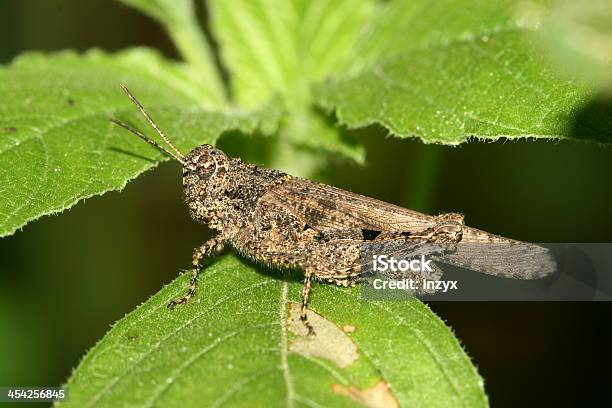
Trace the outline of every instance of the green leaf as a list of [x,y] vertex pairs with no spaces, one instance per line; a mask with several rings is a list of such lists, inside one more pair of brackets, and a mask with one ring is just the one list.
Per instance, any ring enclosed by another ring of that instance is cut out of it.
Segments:
[[[382,61],[387,60],[411,50],[441,47],[459,41],[517,28],[516,20],[522,18],[524,12],[515,0],[500,0],[492,2],[485,2],[478,0],[440,0],[433,2],[422,0],[392,0],[387,2],[380,2],[361,31],[351,50],[352,60],[350,70],[354,72],[373,67]],[[432,71],[432,77],[437,75]]]
[[[339,121],[353,127],[364,126],[375,122],[380,123],[397,136],[419,136],[423,141],[454,145],[465,141],[471,136],[496,140],[500,137],[542,137],[553,138],[568,137],[572,134],[574,120],[580,109],[590,100],[591,94],[566,80],[561,80],[555,72],[545,66],[521,33],[512,30],[451,43],[446,46],[412,51],[351,78],[328,82],[319,88],[322,105],[335,110]],[[610,130],[598,140],[610,140]]]
[[202,143],[214,143],[223,132],[234,129],[249,132],[260,128],[265,132],[274,132],[280,113],[271,106],[259,114],[236,111],[211,111],[207,109],[202,88],[192,82],[190,74],[183,64],[166,62],[155,52],[138,48],[112,55],[95,50],[81,56],[69,51],[50,56],[34,53],[24,55],[8,66],[0,68],[0,202],[0,236],[9,235],[28,222],[44,215],[64,210],[82,199],[109,191],[122,189],[128,181],[166,158],[154,148],[109,122],[109,117],[118,117],[151,134],[150,128],[118,86],[122,82],[135,93],[159,124],[184,152]]
[[426,143],[459,144],[473,136],[486,139],[535,137],[554,138],[579,137],[599,142],[612,142],[612,133],[602,121],[585,125],[578,121],[582,111],[593,96],[593,92],[568,80],[556,71],[533,43],[530,31],[523,28],[528,12],[503,2],[477,2],[479,6],[448,0],[433,4],[424,1],[408,2],[397,1],[385,3],[363,32],[364,38],[357,43],[356,54],[365,58],[356,60],[349,76],[337,76],[319,84],[315,92],[318,103],[329,110],[335,110],[338,121],[350,127],[359,127],[379,122],[397,136],[418,136]]
[[487,406],[482,380],[449,329],[423,304],[416,300],[403,302],[362,302],[358,288],[341,288],[331,285],[315,284],[309,318],[317,331],[316,338],[307,338],[298,318],[300,281],[287,281],[258,273],[251,267],[230,256],[222,258],[203,271],[197,296],[187,305],[171,311],[166,308],[168,301],[183,294],[189,276],[181,276],[115,325],[86,356],[67,382],[70,399],[59,407],[104,407],[127,406],[139,407],[230,406],[357,406],[355,398],[368,396],[370,405],[390,406],[396,401],[402,406]]
[[541,36],[560,66],[586,83],[593,83],[609,93],[612,89],[612,5],[609,0],[597,0],[586,2],[576,2],[564,0],[557,3],[549,15],[543,17]]
[[[359,162],[364,162],[364,150],[347,140],[337,127],[312,110],[311,84],[335,72],[341,72],[353,57],[350,50],[373,7],[374,0],[324,0],[320,1],[298,0],[229,0],[214,0],[209,2],[213,31],[220,45],[221,57],[230,74],[232,92],[238,105],[249,108],[260,106],[276,94],[282,97],[285,105],[292,114],[287,121],[286,130],[280,135],[289,141],[285,146],[294,145],[345,155]],[[300,161],[313,161],[308,157],[301,157]]]
[[184,59],[189,65],[192,72],[192,81],[201,85],[206,92],[206,100],[212,106],[223,106],[225,102],[225,92],[223,82],[216,67],[210,45],[204,36],[198,24],[194,9],[193,0],[117,0],[137,9],[153,18],[163,25]]
[[302,108],[309,103],[309,86],[312,81],[320,80],[331,73],[341,70],[349,56],[350,49],[373,6],[374,1],[362,0],[323,0],[319,1],[297,0],[211,0],[209,4],[213,28],[221,47],[221,56],[231,75],[232,90],[240,106],[251,107],[265,103],[275,92],[285,96],[290,103],[289,108]]

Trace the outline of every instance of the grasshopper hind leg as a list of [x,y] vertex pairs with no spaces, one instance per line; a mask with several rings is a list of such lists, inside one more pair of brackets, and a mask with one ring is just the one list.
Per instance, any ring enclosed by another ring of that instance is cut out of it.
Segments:
[[312,280],[314,274],[312,270],[306,269],[305,272],[304,285],[302,291],[302,302],[300,314],[300,320],[306,328],[308,332],[308,336],[316,335],[314,329],[308,320],[307,312],[310,295],[311,290]]

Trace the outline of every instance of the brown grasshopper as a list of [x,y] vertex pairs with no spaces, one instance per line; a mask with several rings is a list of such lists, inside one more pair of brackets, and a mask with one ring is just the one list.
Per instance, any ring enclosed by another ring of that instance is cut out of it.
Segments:
[[[204,258],[213,255],[229,244],[244,256],[269,265],[302,269],[304,273],[302,296],[301,319],[311,335],[314,331],[307,319],[307,308],[313,279],[345,286],[352,286],[361,280],[367,268],[360,254],[364,243],[394,243],[396,248],[410,249],[425,244],[435,247],[434,253],[444,262],[495,275],[521,279],[531,279],[545,276],[554,270],[554,263],[546,249],[532,244],[515,241],[465,226],[461,215],[453,213],[431,216],[323,184],[289,175],[280,171],[243,163],[239,158],[231,158],[209,144],[201,145],[185,155],[172,144],[137,100],[125,86],[120,86],[167,145],[167,149],[130,126],[116,119],[111,120],[178,161],[183,167],[183,186],[186,202],[192,217],[217,231],[217,235],[194,250],[190,283],[186,295],[169,303],[169,308],[186,303],[196,292],[199,269]],[[484,251],[475,249],[463,243],[503,244],[503,250]]]

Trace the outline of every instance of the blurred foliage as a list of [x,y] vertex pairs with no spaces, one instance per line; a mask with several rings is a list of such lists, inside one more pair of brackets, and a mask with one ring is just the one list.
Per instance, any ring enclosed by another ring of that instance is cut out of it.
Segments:
[[[470,224],[521,239],[536,241],[609,241],[610,218],[603,216],[612,197],[607,176],[612,169],[608,151],[584,144],[528,142],[465,145],[458,149],[383,138],[387,132],[374,126],[360,131],[337,129],[320,111],[307,109],[301,116],[307,121],[284,122],[279,138],[251,138],[237,132],[224,133],[217,144],[230,153],[259,162],[312,174],[338,186],[431,213],[453,210],[465,213]],[[106,333],[109,324],[157,291],[179,265],[187,265],[191,249],[205,239],[206,232],[189,220],[180,198],[179,170],[166,165],[119,194],[93,199],[58,217],[46,218],[0,243],[0,345],[5,356],[0,367],[0,384],[45,385],[62,383],[85,349]],[[584,353],[606,347],[588,323],[608,314],[594,306],[508,308],[500,306],[473,307],[455,304],[433,306],[450,320],[488,380],[488,390],[495,406],[515,406],[525,402],[568,403],[572,397],[529,391],[533,385],[525,373],[526,368],[540,379],[540,389],[576,389],[563,373],[583,367],[588,356],[571,357],[582,342],[590,342]],[[105,0],[50,2],[0,2],[4,34],[0,39],[0,54],[5,63],[25,49],[55,50],[66,48],[85,50],[95,45],[112,50],[134,44],[158,47],[171,59],[178,56],[161,29],[129,9]],[[525,10],[533,12],[535,27],[543,20],[542,28],[528,33],[536,38],[561,28],[570,34],[549,36],[549,53],[557,53],[561,67],[578,63],[578,78],[588,78],[599,62],[575,56],[587,49],[604,49],[603,35],[572,36],[572,24],[558,23],[556,14],[533,2],[486,4],[486,13],[474,13],[472,7],[413,2],[414,10],[446,17],[442,23],[433,26],[427,19],[408,18],[404,26],[417,40],[400,31],[396,38],[417,41],[418,47],[426,49],[440,39],[479,33],[507,24],[525,25]],[[566,131],[570,138],[599,139],[611,128],[600,120],[612,117],[610,100],[589,97],[579,105],[564,104]],[[357,140],[366,147],[368,167],[358,167],[333,152],[332,148],[309,144],[308,134],[317,122],[333,131],[330,140],[340,140],[351,150]],[[184,47],[193,32],[174,33],[166,27],[184,59],[202,61],[205,54],[182,48],[177,37],[183,35]],[[589,42],[566,55],[562,52],[564,35],[574,44],[573,37]],[[196,18],[205,19],[210,12],[196,2]],[[404,99],[400,94],[392,112],[402,114]],[[155,152],[127,139],[130,149]],[[469,19],[479,27],[470,32],[461,24]],[[522,120],[529,119],[530,100],[526,99]],[[587,403],[592,394],[583,392],[579,403]],[[379,41],[393,49],[394,42],[387,37]],[[568,364],[557,370],[560,354]],[[167,92],[163,85],[145,92]],[[210,140],[204,129],[200,141]],[[161,109],[154,115],[166,121]],[[398,128],[411,126],[396,120]],[[286,131],[298,126],[305,132]],[[324,46],[326,41],[313,41],[316,46]],[[301,134],[297,142],[286,138]],[[572,330],[581,326],[580,337]],[[2,138],[15,136],[5,131]],[[510,7],[500,14],[498,7]],[[376,55],[362,59],[376,61]],[[437,88],[443,98],[445,88]],[[181,133],[171,133],[180,141]],[[480,27],[485,20],[494,23]],[[528,369],[520,362],[530,361]],[[605,67],[594,71],[605,74]]]
[[564,0],[559,2],[546,14],[544,10],[538,9],[542,16],[542,26],[539,31],[542,42],[547,46],[556,62],[571,75],[585,83],[600,89],[609,94],[612,90],[612,3],[608,0],[597,0],[582,2]]

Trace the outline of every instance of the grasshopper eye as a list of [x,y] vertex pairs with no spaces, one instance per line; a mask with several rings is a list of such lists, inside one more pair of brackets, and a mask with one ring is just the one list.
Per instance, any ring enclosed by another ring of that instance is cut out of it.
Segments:
[[450,236],[454,235],[458,236],[462,234],[462,229],[463,231],[462,225],[454,222],[450,222],[452,223],[448,223],[438,226],[435,230],[435,234],[442,234]]

